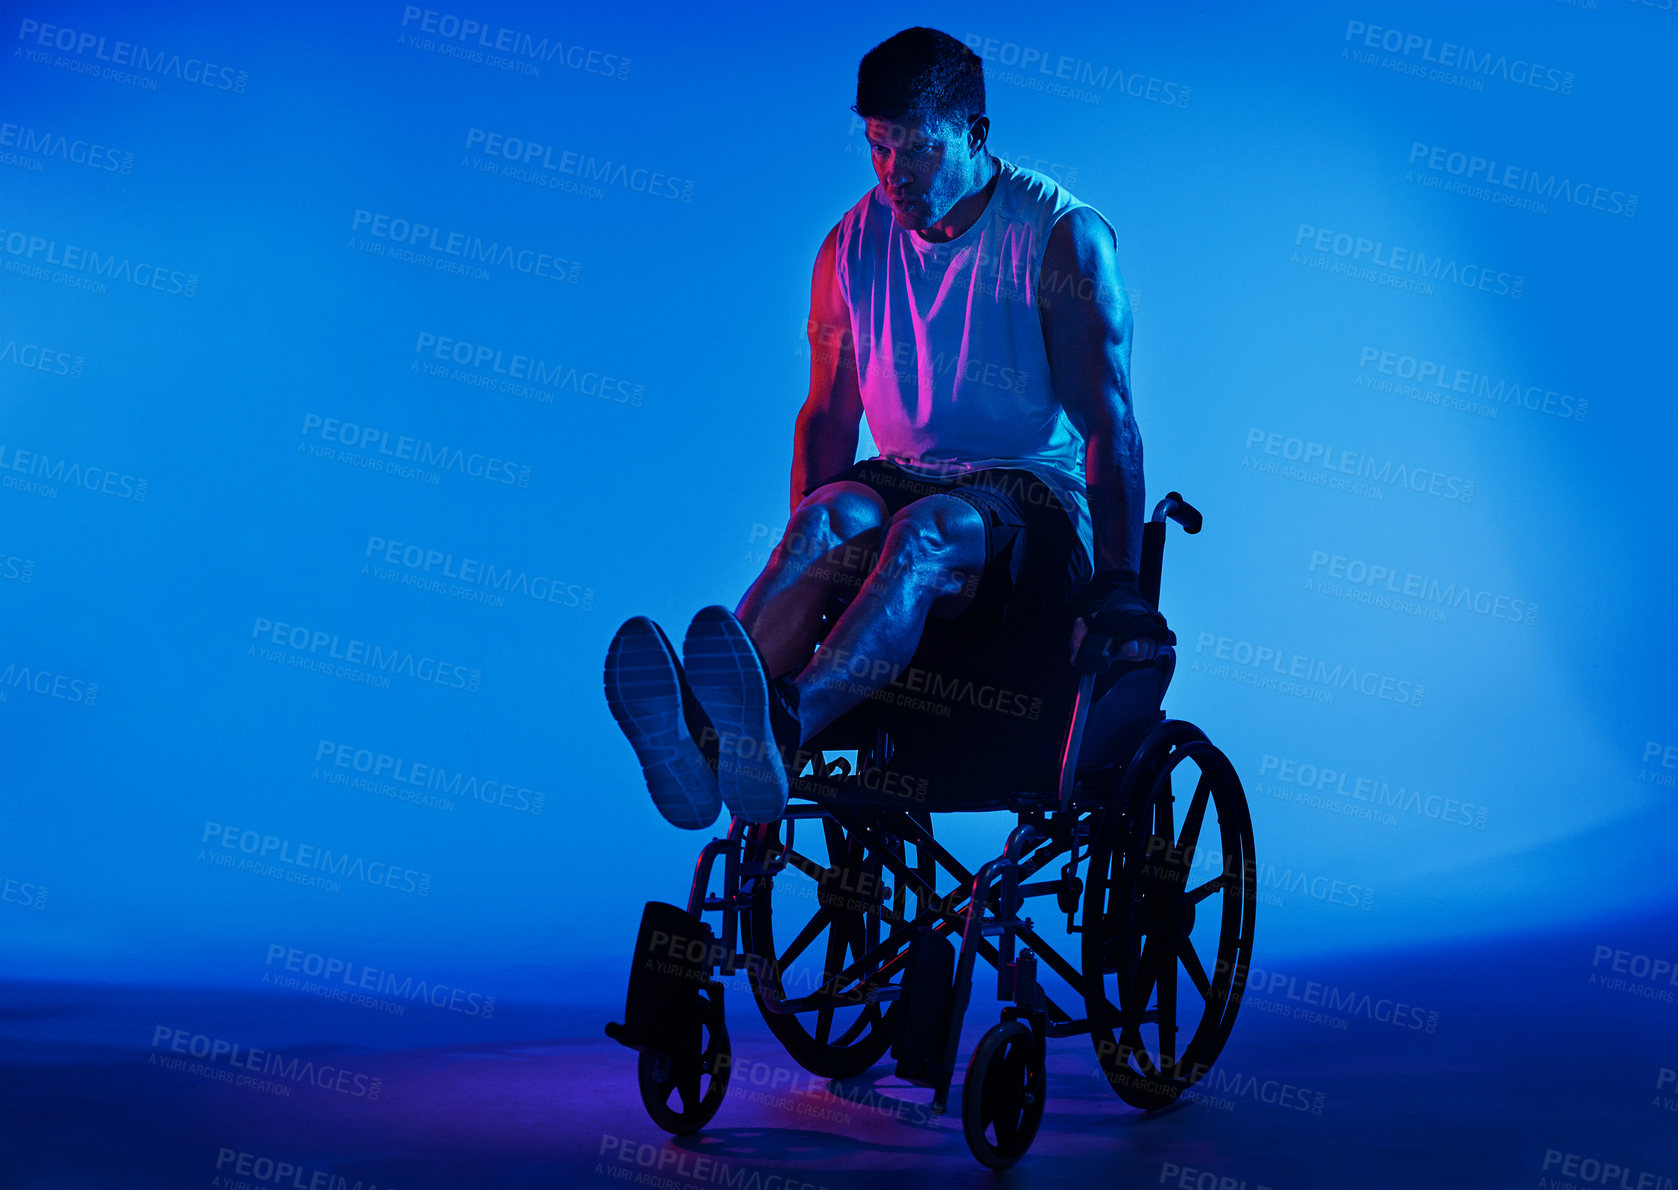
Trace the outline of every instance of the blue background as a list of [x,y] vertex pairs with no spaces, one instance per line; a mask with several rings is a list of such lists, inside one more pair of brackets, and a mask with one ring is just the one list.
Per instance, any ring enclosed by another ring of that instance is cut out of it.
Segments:
[[[460,58],[398,3],[266,10],[37,4],[12,14],[0,63],[4,163],[0,574],[4,643],[0,946],[12,977],[256,986],[275,944],[510,997],[565,1000],[598,961],[615,971],[645,899],[681,899],[699,840],[659,819],[600,696],[605,644],[626,615],[649,613],[677,634],[700,605],[736,602],[785,523],[792,422],[806,389],[808,276],[820,238],[873,181],[852,101],[857,58],[906,23],[929,22],[985,50],[994,150],[1063,181],[1112,220],[1136,313],[1132,378],[1151,501],[1176,488],[1206,512],[1206,532],[1168,546],[1163,606],[1184,644],[1167,710],[1201,724],[1237,764],[1252,800],[1267,901],[1256,962],[1504,935],[1672,906],[1674,670],[1671,341],[1675,174],[1669,134],[1678,17],[1652,3],[1523,3],[1049,8],[983,4],[796,14],[773,7],[590,8],[503,4],[439,11],[565,45],[533,73]],[[350,880],[336,893],[217,866],[207,823],[329,849],[429,877],[425,896]],[[307,671],[257,629],[271,620],[475,671],[475,691],[398,675],[385,688]],[[444,467],[433,483],[327,458],[316,416],[513,462],[524,482],[499,483]],[[575,261],[575,280],[491,266],[484,280],[394,258],[358,210]],[[511,806],[458,796],[447,810],[329,782],[323,741],[508,784]],[[374,537],[524,572],[565,594],[488,604],[379,578]],[[609,179],[580,194],[511,177],[469,139],[473,128],[676,178],[670,198]],[[1424,293],[1320,267],[1347,262],[1318,228],[1522,279],[1519,297],[1440,281]],[[1530,210],[1448,190],[1420,144],[1596,187],[1620,214],[1552,197]],[[1354,601],[1319,588],[1335,556],[1535,608],[1530,621],[1424,599],[1421,614]],[[1480,74],[1468,88],[1386,68],[1424,55],[1368,48],[1357,22],[1552,70],[1553,90]],[[1553,397],[1554,411],[1480,398],[1495,417],[1394,391],[1382,351]],[[1316,683],[1305,697],[1237,680],[1244,645],[1425,689],[1418,705]],[[1309,443],[1450,482],[1459,499],[1368,480],[1379,499],[1274,472]],[[43,47],[28,20],[228,68],[208,85],[130,66],[146,85],[101,76],[96,51]],[[542,359],[574,378],[533,397],[471,383],[495,372],[427,355],[425,335]],[[164,269],[166,287],[72,288],[44,258],[70,244]],[[143,501],[34,475],[21,451],[146,481]],[[1330,787],[1313,805],[1286,763],[1336,771],[1396,799],[1383,813]],[[1001,844],[1001,822],[978,816],[948,823],[958,852],[975,861]],[[60,138],[112,147],[114,171],[39,148]],[[1038,68],[1067,59],[1068,95]]]

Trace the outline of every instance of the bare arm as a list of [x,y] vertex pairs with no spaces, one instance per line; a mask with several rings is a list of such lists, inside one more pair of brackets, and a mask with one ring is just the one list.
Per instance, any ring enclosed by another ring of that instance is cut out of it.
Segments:
[[1054,391],[1064,407],[1083,430],[1086,440],[1085,471],[1095,544],[1094,570],[1139,570],[1144,498],[1141,438],[1132,412],[1129,373],[1132,320],[1128,298],[1118,269],[1112,232],[1092,208],[1075,208],[1057,222],[1050,235],[1040,273],[1040,308]]
[[796,510],[807,490],[826,481],[854,463],[863,409],[848,310],[839,291],[835,269],[836,227],[824,240],[814,265],[808,331],[811,361],[809,392],[795,424],[791,485],[791,507]]

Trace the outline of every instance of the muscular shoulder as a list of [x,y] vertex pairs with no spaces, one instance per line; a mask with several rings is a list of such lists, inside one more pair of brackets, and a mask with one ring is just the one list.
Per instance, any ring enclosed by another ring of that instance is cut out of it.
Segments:
[[847,216],[831,227],[824,237],[818,249],[817,259],[819,267],[825,261],[830,268],[832,261],[837,254],[840,241],[845,232]]
[[1077,297],[1111,311],[1114,316],[1122,318],[1128,307],[1117,260],[1116,235],[1110,224],[1095,208],[1085,205],[1068,210],[1053,226],[1045,249],[1039,277],[1040,305],[1048,309],[1070,297]]
[[838,219],[822,244],[821,254],[836,259],[841,277],[846,276],[850,265],[869,255],[877,255],[881,249],[880,242],[885,233],[880,219],[872,188]]
[[842,215],[830,233],[834,236],[841,251],[878,223],[879,205],[875,200],[875,190],[871,187]]
[[1043,267],[1046,272],[1052,267],[1065,272],[1079,271],[1088,274],[1105,269],[1117,273],[1116,235],[1106,219],[1093,207],[1085,205],[1069,210],[1057,220],[1052,229],[1045,248]]
[[845,234],[846,223],[843,219],[825,235],[815,258],[812,280],[812,328],[816,320],[823,317],[832,318],[845,307],[848,273],[841,244]]

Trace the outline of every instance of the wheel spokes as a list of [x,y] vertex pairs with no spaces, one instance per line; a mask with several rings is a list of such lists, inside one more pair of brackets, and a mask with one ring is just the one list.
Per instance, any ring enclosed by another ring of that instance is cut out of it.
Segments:
[[994,1128],[997,1148],[1003,1150],[1011,1146],[1018,1137],[1020,1117],[1016,1093],[1022,1085],[1018,1047],[1010,1043],[994,1055],[988,1068],[983,1073],[984,1083],[981,1094],[980,1126]]
[[1176,1065],[1177,985],[1177,947],[1163,943],[1160,948],[1160,965],[1156,977],[1159,1012],[1158,1026],[1161,1061],[1161,1073],[1169,1077]]
[[787,865],[801,872],[816,882],[818,886],[824,882],[828,874],[827,870],[823,866],[795,851],[786,852]]
[[1009,1043],[997,1064],[998,1089],[1003,1102],[996,1123],[999,1147],[1011,1147],[1018,1137],[1021,1114],[1018,1100],[1023,1084],[1023,1076],[1020,1047],[1014,1043]]
[[855,1042],[879,1016],[878,1005],[868,1004],[858,1016],[832,1044],[835,1048],[842,1048]]
[[1143,948],[1137,968],[1130,1004],[1130,1015],[1136,1019],[1147,1007],[1147,1001],[1153,991],[1156,980],[1158,939],[1153,935],[1149,935]]
[[[1175,957],[1171,952],[1171,945],[1162,934],[1149,934],[1139,957],[1129,1005],[1121,1007],[1121,1036],[1146,1075],[1164,1074],[1174,1064],[1176,1011],[1175,998]],[[1159,1031],[1161,1063],[1157,1071],[1141,1032],[1141,1025],[1155,1023]],[[1151,1011],[1147,1002],[1158,989],[1158,1005]]]
[[[861,963],[866,953],[874,947],[869,944],[871,933],[877,946],[877,925],[871,932],[866,918],[856,917],[845,923],[846,945],[841,948],[839,962],[842,969],[828,972],[825,981],[832,983],[838,981],[844,972]],[[847,1035],[861,1024],[877,1006],[869,1003],[847,1031]],[[865,985],[868,978],[858,975],[857,982]],[[833,989],[836,995],[844,984]],[[843,1036],[838,1044],[846,1043]],[[851,959],[850,966],[843,966]]]
[[[824,986],[831,980],[834,974],[845,966],[844,960],[849,946],[849,930],[841,919],[833,919],[830,924],[822,980]],[[820,1045],[828,1045],[835,1011],[834,1007],[818,1008],[815,1038]]]
[[1184,937],[1181,941],[1179,956],[1196,989],[1209,1004],[1212,997],[1211,984],[1190,938]]
[[1171,846],[1176,836],[1173,824],[1174,818],[1174,795],[1172,785],[1174,768],[1166,770],[1163,795],[1154,800],[1154,832],[1163,842],[1167,848]]
[[[1234,1018],[1233,1003],[1250,948],[1253,890],[1251,829],[1241,786],[1226,758],[1188,725],[1159,739],[1158,759],[1137,770],[1138,786],[1129,813],[1103,823],[1092,854],[1084,923],[1085,999],[1099,1058],[1122,1098],[1138,1107],[1161,1107],[1199,1080],[1221,1051]],[[1180,807],[1173,801],[1178,784],[1192,791]],[[1201,902],[1227,894],[1229,898],[1200,910]],[[1179,782],[1175,768],[1190,763]],[[1201,958],[1205,947],[1217,965]]]
[[823,987],[847,967],[845,959],[850,946],[851,923],[847,918],[831,918],[830,922],[822,978]]
[[1192,904],[1197,904],[1213,893],[1228,887],[1231,877],[1222,874],[1189,891],[1186,895],[1188,901]]
[[1177,850],[1185,866],[1189,863],[1188,857],[1197,841],[1211,788],[1210,774],[1203,770],[1191,800],[1190,808],[1185,816],[1182,832],[1178,839]]
[[858,841],[849,837],[840,825],[830,818],[823,818],[823,828],[827,846],[828,867],[823,879],[839,879],[842,887],[844,874],[856,864],[861,854],[861,847]]
[[682,1105],[681,1110],[684,1114],[692,1112],[702,1102],[699,1087],[700,1075],[698,1069],[690,1069],[682,1072],[675,1078],[675,1091]]
[[793,960],[804,951],[825,926],[830,925],[826,908],[819,908],[794,939],[787,949],[777,960],[777,977],[786,970]]

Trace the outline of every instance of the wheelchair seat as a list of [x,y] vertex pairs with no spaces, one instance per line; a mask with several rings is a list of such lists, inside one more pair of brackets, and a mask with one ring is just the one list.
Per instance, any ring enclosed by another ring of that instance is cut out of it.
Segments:
[[[1175,650],[1167,644],[1148,663],[1111,662],[1104,672],[1081,673],[1064,655],[1073,624],[1069,608],[1064,614],[995,636],[963,629],[958,621],[928,620],[912,661],[895,679],[804,744],[814,752],[856,751],[857,765],[852,772],[820,771],[795,778],[793,793],[836,804],[903,807],[907,801],[934,810],[1033,809],[1061,804],[1088,773],[1092,787],[1119,773],[1163,716],[1162,703],[1175,669]],[[1201,514],[1171,491],[1143,527],[1140,582],[1142,596],[1157,607],[1167,520],[1177,520],[1189,534],[1200,532]],[[844,598],[836,595],[823,613],[829,627],[843,610]],[[1071,773],[1063,772],[1063,751],[1075,736],[1078,742]],[[917,691],[935,694],[931,711]]]
[[[962,714],[938,721],[903,711],[890,700],[865,703],[808,741],[805,749],[819,753],[856,752],[857,759],[820,772],[818,765],[792,781],[792,795],[835,808],[884,808],[963,812],[1052,808],[1058,804],[1059,741],[1063,741],[1079,674],[1068,664],[1058,688],[1041,696],[1041,714],[1054,724],[1057,747],[1027,758],[1015,754],[1022,741],[979,707],[951,703]],[[1175,669],[1175,652],[1164,645],[1152,662],[1118,666],[1095,685],[1076,764],[1079,773],[1123,766],[1163,715],[1161,705]]]

